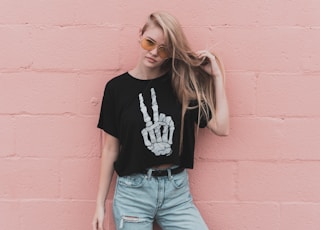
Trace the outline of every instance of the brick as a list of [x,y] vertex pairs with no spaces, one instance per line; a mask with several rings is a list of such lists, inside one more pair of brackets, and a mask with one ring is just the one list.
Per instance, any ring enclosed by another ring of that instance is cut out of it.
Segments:
[[62,162],[61,177],[61,195],[63,198],[74,199],[87,199],[95,200],[97,193],[99,176],[100,168],[100,159],[71,159],[69,160],[65,160]]
[[258,23],[261,25],[262,24],[283,25],[290,25],[295,26],[297,25],[302,26],[319,25],[319,19],[316,15],[316,13],[319,9],[319,3],[315,0],[310,0],[306,2],[285,0],[280,2],[278,1],[258,1],[263,4],[259,11],[260,15]]
[[96,128],[98,120],[98,117],[86,117],[64,116],[19,116],[17,119],[17,127],[22,127],[24,128],[17,131],[16,139],[17,153],[19,156],[38,157],[42,158],[44,157],[57,158],[80,157],[92,157],[99,156],[101,151],[100,138],[100,131]]
[[49,73],[23,72],[21,73],[0,73],[1,82],[0,89],[1,91],[0,104],[6,104],[6,106],[0,108],[0,112],[3,113],[18,114],[22,112],[26,113],[41,114],[50,113],[48,114],[57,113],[74,113],[76,110],[76,88],[77,79],[75,74],[59,73]]
[[28,199],[31,198],[55,198],[59,196],[59,180],[60,182],[59,173],[59,162],[55,160],[41,159],[42,160],[36,159],[4,159],[0,161],[1,168],[0,181],[1,181],[0,188],[0,197],[13,199],[22,198]]
[[0,26],[0,35],[1,39],[0,48],[1,52],[0,53],[0,69],[6,69],[25,68],[31,65],[32,62],[31,41],[30,29],[26,27],[22,26]]
[[[308,35],[304,38],[303,43],[302,42],[304,51],[302,54],[303,57],[302,68],[305,72],[314,72],[319,73],[320,67],[319,61],[318,61],[320,57],[320,49],[319,47],[314,45],[320,38],[320,29],[308,28]],[[316,20],[319,21],[319,20],[320,19]]]
[[[121,22],[125,25],[134,25],[140,27],[142,27],[147,19],[147,16],[151,13],[155,11],[161,11],[176,12],[175,15],[177,18],[181,13],[181,11],[176,10],[176,11],[173,9],[180,9],[182,4],[185,4],[184,1],[179,0],[177,1],[167,1],[165,5],[163,2],[157,1],[153,1],[152,4],[143,4],[143,8],[140,4],[132,4],[129,2],[123,2],[121,5]],[[130,12],[130,14],[127,13]]]
[[281,229],[299,229],[318,230],[320,227],[320,222],[319,218],[320,212],[320,206],[317,202],[316,204],[310,203],[301,203],[291,204],[285,203],[281,205]]
[[[78,7],[75,15],[74,16],[74,21],[77,21],[78,23],[93,24],[107,24],[116,25],[120,23],[125,14],[123,13],[122,4],[117,0],[110,0],[106,1],[102,0],[97,0],[94,5],[90,0],[79,1],[75,0]],[[72,3],[68,6],[72,9]]]
[[117,76],[117,73],[108,73],[110,74],[102,73],[96,73],[94,74],[79,74],[77,94],[78,113],[86,115],[99,115],[101,107],[101,103],[106,83],[113,77]]
[[[61,20],[65,20],[71,22],[74,16],[75,6],[74,8],[75,1],[70,1],[70,6],[64,2],[56,1],[48,1],[44,2],[40,0],[34,0],[28,3],[26,2],[20,2],[20,3],[13,1],[7,0],[3,0],[3,7],[1,8],[1,12],[2,18],[1,16],[0,22],[6,24],[27,24],[31,23],[38,24],[42,24],[42,23],[46,24],[50,22],[55,23],[61,22]],[[73,2],[73,9],[71,8],[72,4]],[[43,9],[40,11],[36,9]],[[59,15],[59,17],[56,16]]]
[[320,116],[320,108],[313,103],[314,99],[320,97],[320,93],[317,86],[320,84],[320,80],[319,76],[313,75],[288,75],[272,74],[274,75],[265,74],[258,77],[257,92],[257,113],[262,116]]
[[20,214],[20,206],[19,201],[0,201],[0,218],[1,228],[4,229],[20,229],[20,223],[19,218],[17,218]]
[[189,42],[191,47],[194,51],[207,49],[209,50],[213,49],[218,54],[219,49],[221,48],[218,41],[212,41],[211,39],[211,35],[212,31],[211,31],[210,27],[206,26],[197,27],[189,26],[183,26],[183,30]]
[[190,185],[193,197],[195,201],[200,201],[227,200],[235,200],[235,191],[236,187],[235,180],[236,163],[218,162],[209,162],[197,161],[194,169],[189,171],[190,179]]
[[220,203],[212,202],[210,203],[197,203],[198,208],[202,214],[204,219],[208,225],[209,229],[230,230],[246,230],[250,229],[269,230],[279,230],[279,223],[280,219],[279,217],[280,209],[278,204],[274,203],[238,203],[230,202],[226,203],[222,202]]
[[[183,25],[188,25],[195,26],[199,27],[204,25],[223,26],[253,25],[257,24],[257,22],[261,13],[259,10],[259,6],[261,5],[261,1],[251,2],[250,3],[244,2],[240,2],[232,0],[228,0],[224,2],[216,1],[207,1],[206,0],[204,4],[200,4],[196,7],[194,7],[187,11],[178,11],[174,13],[180,20]],[[247,5],[250,4],[250,7]],[[176,8],[179,9],[179,6]]]
[[297,201],[301,201],[318,202],[320,199],[320,184],[318,179],[315,175],[320,174],[320,165],[316,162],[301,162],[296,162],[289,163],[261,162],[240,162],[239,164],[238,195],[239,199],[245,201],[288,201],[292,202]]
[[[52,201],[26,201],[21,203],[21,214],[20,218],[22,224],[20,230],[29,230],[34,228],[41,229],[54,230],[59,229],[64,230],[62,220],[64,212],[64,208],[60,202]],[[69,222],[65,224],[76,224]]]
[[260,160],[281,159],[281,151],[280,147],[283,146],[283,120],[271,118],[262,118],[254,117],[250,118],[246,117],[233,117],[230,121],[230,134],[226,137],[219,137],[214,135],[207,129],[200,131],[197,139],[196,148],[196,155],[204,159],[235,160]]
[[[49,1],[34,0],[31,2],[16,2],[7,0],[3,0],[3,6],[0,10],[2,16],[0,20],[1,23],[14,24],[20,23],[41,24],[64,24],[68,25],[79,24],[100,24],[108,22],[108,23],[115,24],[119,23],[121,13],[119,11],[121,6],[118,1],[112,0],[107,1],[97,0],[94,5],[89,1],[84,0],[84,1],[73,0],[67,1],[61,1],[47,0]],[[36,9],[43,9],[40,11]]]
[[319,154],[320,144],[319,139],[320,141],[320,129],[319,131],[320,123],[320,118],[293,118],[291,119],[285,119],[284,124],[283,136],[284,136],[282,144],[280,148],[282,157],[282,159],[297,160],[319,160],[320,158]]
[[31,160],[23,160],[21,167],[21,173],[20,177],[21,179],[20,186],[21,184],[23,194],[19,197],[34,198],[54,198],[58,197],[59,193],[60,174],[59,171],[60,167],[59,166],[59,162],[55,160],[38,159],[34,160],[30,159]]
[[21,170],[17,167],[21,164],[20,163],[19,161],[10,160],[6,159],[0,159],[0,166],[1,170],[0,179],[0,197],[3,198],[18,198],[20,194],[20,190],[17,185],[21,186],[20,185],[20,172]]
[[195,26],[211,25],[220,26],[224,26],[224,25],[237,27],[244,26],[292,26],[301,25],[299,26],[319,25],[319,19],[316,13],[319,6],[315,0],[308,1],[307,4],[300,1],[296,1],[284,0],[280,2],[278,1],[240,1],[229,0],[225,1],[207,1],[203,4],[199,4],[198,6],[187,11],[178,11],[173,13],[179,17],[180,21],[184,24]]
[[255,114],[256,106],[256,77],[254,73],[226,73],[226,87],[230,112],[230,116],[247,115],[251,115]]
[[119,29],[105,26],[90,26],[86,27],[40,27],[32,30],[32,45],[34,58],[33,67],[37,69],[60,69],[64,70],[83,69],[88,70],[115,69],[119,68],[119,57],[118,53],[119,45]]
[[[138,3],[137,5],[127,4],[123,4],[121,13],[126,16],[125,12],[131,12],[130,17],[124,17],[120,19],[128,24],[132,24],[134,22],[142,23],[144,18],[155,9],[161,9],[172,13],[178,18],[182,25],[199,27],[205,25],[212,25],[219,26],[226,25],[231,26],[280,25],[284,26],[288,25],[292,26],[299,25],[315,25],[318,20],[314,9],[319,7],[318,6],[315,1],[308,1],[308,4],[304,4],[298,1],[294,2],[286,0],[280,2],[274,1],[259,1],[249,2],[229,0],[223,2],[217,1],[203,1],[195,7],[189,7],[188,10],[178,10],[187,3],[181,1],[171,1],[166,4],[155,2],[152,4],[141,7]],[[286,10],[290,7],[290,11]]]
[[214,1],[214,7],[211,15],[215,14],[216,16],[213,21],[218,24],[237,25],[242,25],[249,26],[247,25],[270,26],[294,26],[299,25],[301,26],[318,25],[319,19],[316,15],[317,10],[319,6],[315,0],[311,0],[307,2],[284,0],[280,2],[276,1],[262,0],[264,1],[239,1],[229,0],[224,2]]
[[[305,69],[305,65],[310,62],[310,59],[306,59],[305,57],[310,55],[310,50],[306,50],[306,44],[305,37],[314,36],[314,32],[308,29],[287,27],[238,27],[218,28],[212,28],[211,40],[219,42],[218,48],[221,47],[221,55],[224,59],[229,71],[272,72],[286,72],[293,73],[300,72]],[[317,51],[311,58],[315,63],[319,53]]]
[[[1,145],[0,152],[0,157],[2,157],[13,156],[15,153],[15,136],[14,129],[15,125],[14,120],[15,119],[10,116],[0,116],[0,141]],[[1,105],[1,101],[0,103]]]
[[36,225],[36,229],[60,230],[79,229],[86,229],[91,228],[91,224],[94,213],[94,207],[95,203],[91,201],[75,201],[58,200],[54,201],[26,201],[21,203],[21,207],[22,213],[21,218],[22,226],[21,230],[28,230],[34,228]]
[[131,26],[127,26],[123,28],[122,28],[120,32],[120,37],[124,39],[119,39],[119,47],[118,51],[120,59],[121,68],[121,72],[124,72],[129,70],[135,67],[140,54],[140,47],[141,47],[139,43],[140,29],[142,27]]
[[94,213],[95,207],[95,202],[89,201],[81,201],[75,200],[77,201],[66,201],[60,202],[60,211],[62,212],[62,216],[61,220],[62,230],[79,229],[83,229],[83,230],[92,228],[92,225],[91,225]]

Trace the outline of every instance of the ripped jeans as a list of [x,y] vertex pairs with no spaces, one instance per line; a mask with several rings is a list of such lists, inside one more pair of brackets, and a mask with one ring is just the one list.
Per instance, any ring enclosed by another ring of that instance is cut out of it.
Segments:
[[136,174],[117,178],[117,181],[113,204],[113,213],[117,230],[152,230],[153,226],[153,221],[157,221],[162,230],[206,230],[208,229],[198,210],[194,204],[190,192],[187,170],[174,175],[155,177],[143,174]]

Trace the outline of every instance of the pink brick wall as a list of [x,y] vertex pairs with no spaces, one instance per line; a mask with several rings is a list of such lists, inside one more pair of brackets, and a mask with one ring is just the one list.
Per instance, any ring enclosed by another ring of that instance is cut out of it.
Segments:
[[[168,10],[179,18],[194,48],[200,49],[213,47],[224,60],[228,78],[227,84],[231,113],[231,136],[224,138],[216,137],[205,130],[201,130],[196,148],[196,167],[190,174],[191,186],[195,201],[211,229],[220,230],[320,230],[320,107],[318,101],[320,97],[320,28],[320,2],[316,0],[252,0],[238,1],[232,0],[166,1],[82,0],[58,1],[54,0],[38,0],[22,1],[2,0],[0,10],[0,201],[0,229],[33,230],[51,230],[90,229],[97,189],[100,151],[100,134],[96,126],[104,84],[112,77],[131,68],[135,64],[138,30],[148,13],[155,10]],[[106,230],[115,229],[111,217],[111,192],[107,204]]]

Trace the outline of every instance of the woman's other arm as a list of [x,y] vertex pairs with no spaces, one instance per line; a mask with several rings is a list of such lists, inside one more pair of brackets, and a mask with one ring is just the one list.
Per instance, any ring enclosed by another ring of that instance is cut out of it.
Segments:
[[101,158],[101,164],[99,184],[97,197],[96,204],[96,208],[95,213],[92,224],[93,226],[93,230],[103,230],[103,223],[105,215],[105,203],[109,190],[113,175],[114,171],[113,165],[117,158],[119,151],[119,143],[118,139],[107,133],[103,131],[103,140],[104,140]]
[[206,58],[210,61],[206,65],[202,67],[206,72],[213,76],[214,80],[215,90],[215,98],[216,100],[215,109],[212,115],[212,119],[208,122],[207,126],[211,131],[217,135],[221,136],[225,136],[229,134],[229,111],[227,98],[225,88],[225,81],[224,76],[221,71],[221,69],[218,64],[215,56],[210,52],[206,50],[198,51],[199,58]]
[[218,74],[214,76],[215,91],[216,102],[215,106],[215,110],[211,120],[208,122],[207,126],[211,131],[217,135],[224,136],[225,136],[229,134],[229,111],[227,99],[225,89],[224,80],[222,75]]

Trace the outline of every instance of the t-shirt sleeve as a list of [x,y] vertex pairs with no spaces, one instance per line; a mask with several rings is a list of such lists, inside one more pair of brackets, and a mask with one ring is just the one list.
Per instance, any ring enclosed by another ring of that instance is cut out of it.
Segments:
[[103,97],[101,105],[100,115],[97,127],[103,130],[113,136],[118,138],[118,133],[116,117],[115,97],[114,94],[113,89],[110,83],[108,83],[105,88]]
[[[212,113],[209,106],[207,104],[203,105],[207,112],[207,116],[201,109],[200,113],[199,128],[205,128],[212,117]],[[194,120],[195,123],[198,124],[199,110],[201,108],[197,107],[193,109],[192,108],[192,112]],[[195,106],[198,104],[194,101],[189,104]]]
[[[206,117],[206,116],[201,110],[200,115],[200,120],[199,127],[201,128],[205,128],[210,120],[211,120],[212,116],[211,110],[210,110],[208,106],[208,117]],[[197,114],[197,119],[198,117],[198,112]]]

